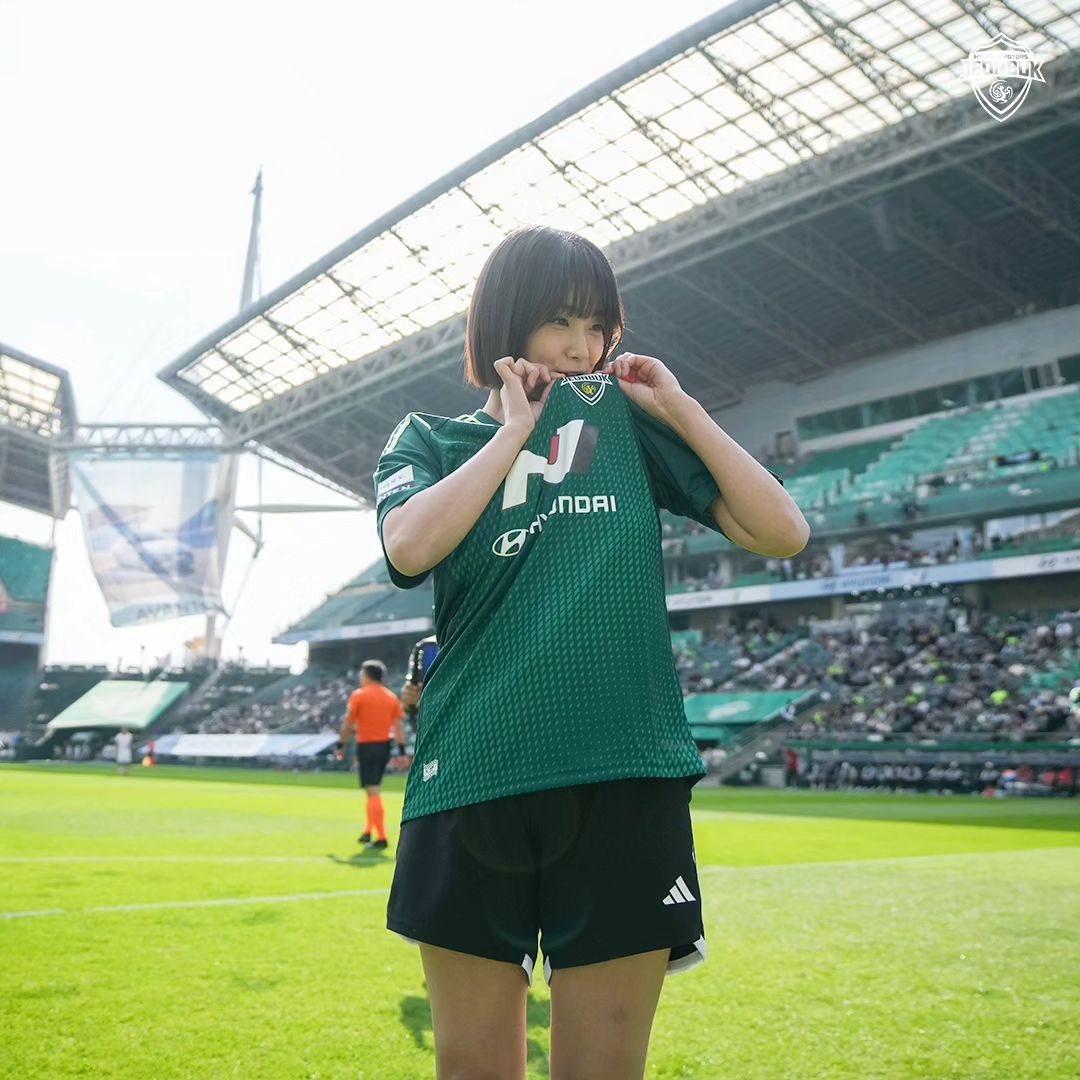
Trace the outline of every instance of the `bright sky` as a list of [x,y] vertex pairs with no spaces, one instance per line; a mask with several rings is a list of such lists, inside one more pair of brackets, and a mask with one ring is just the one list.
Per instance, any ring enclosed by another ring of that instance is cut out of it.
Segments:
[[[238,306],[255,174],[263,168],[262,285],[269,291],[429,183],[610,70],[726,4],[711,0],[673,0],[629,9],[624,3],[553,0],[532,7],[473,0],[458,5],[193,1],[180,7],[127,2],[33,4],[0,0],[0,140],[6,164],[0,175],[0,342],[69,371],[81,422],[204,422],[197,408],[155,378],[160,369],[235,313]],[[231,613],[222,655],[303,667],[307,646],[273,646],[270,639],[381,555],[371,512],[263,516],[265,548],[250,570],[252,543],[234,531],[224,592]],[[206,619],[190,618],[119,630],[112,628],[86,554],[78,513],[74,508],[56,530],[46,663],[138,664],[171,651],[179,663],[184,641],[202,633]],[[263,468],[263,501],[342,505],[342,497],[279,467]],[[0,534],[48,544],[54,523],[48,518],[0,504]],[[256,502],[254,459],[242,462],[238,504]]]

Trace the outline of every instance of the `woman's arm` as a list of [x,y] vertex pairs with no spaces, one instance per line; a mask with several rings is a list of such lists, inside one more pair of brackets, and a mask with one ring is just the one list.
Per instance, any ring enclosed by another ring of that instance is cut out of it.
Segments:
[[484,447],[452,473],[387,512],[383,520],[383,540],[387,558],[402,575],[410,577],[424,573],[447,557],[462,541],[476,523],[503,481],[531,433],[523,424],[509,423],[502,426]]

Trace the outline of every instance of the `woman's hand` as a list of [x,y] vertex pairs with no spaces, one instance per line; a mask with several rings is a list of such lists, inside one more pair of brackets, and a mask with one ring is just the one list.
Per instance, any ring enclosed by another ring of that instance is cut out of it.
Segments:
[[614,375],[619,378],[622,391],[636,405],[655,418],[673,427],[679,403],[686,395],[674,374],[657,358],[631,353],[623,353],[608,362],[600,371]]
[[526,436],[531,433],[541,414],[549,393],[556,380],[564,377],[561,373],[553,372],[545,365],[533,364],[523,359],[503,357],[493,365],[503,382],[500,395],[505,427],[514,427]]

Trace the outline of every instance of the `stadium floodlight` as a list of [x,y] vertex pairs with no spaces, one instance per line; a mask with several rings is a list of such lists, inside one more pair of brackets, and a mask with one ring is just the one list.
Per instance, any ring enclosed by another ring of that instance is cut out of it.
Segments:
[[[161,374],[181,391],[187,386],[235,413],[243,413],[342,366],[354,364],[464,311],[471,286],[489,252],[511,229],[528,224],[548,224],[582,233],[617,258],[618,243],[755,182],[970,92],[957,73],[957,60],[986,38],[989,24],[979,5],[962,0],[897,0],[884,7],[870,0],[761,2],[731,4],[600,80],[468,162],[370,226],[217,331]],[[1048,61],[1080,44],[1077,0],[1040,0],[1017,12],[1010,29]]]

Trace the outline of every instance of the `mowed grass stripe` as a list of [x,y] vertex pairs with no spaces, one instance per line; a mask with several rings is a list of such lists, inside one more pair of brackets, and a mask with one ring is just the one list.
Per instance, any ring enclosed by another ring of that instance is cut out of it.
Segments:
[[[385,892],[393,869],[390,858],[355,859],[363,798],[355,787],[225,780],[204,769],[174,777],[0,769],[0,844],[8,856],[134,856],[118,862],[13,862],[2,865],[6,907],[17,888],[20,911],[109,907],[88,917],[11,919],[1,924],[0,1008],[9,1038],[0,1045],[0,1075],[53,1078],[99,1075],[160,1078],[227,1075],[405,1080],[434,1075],[430,1010],[417,951],[385,928]],[[694,972],[667,980],[654,1027],[649,1078],[715,1078],[1072,1077],[1076,1058],[1075,1015],[1080,1014],[1080,863],[1077,803],[840,796],[805,793],[695,790],[692,802],[709,960]],[[529,1078],[548,1076],[549,992],[541,975],[528,1004]],[[401,807],[400,780],[383,786],[393,844]],[[280,898],[341,891],[319,902]]]
[[[1074,1077],[1075,1016],[1080,1009],[1079,860],[1071,849],[935,858],[750,868],[724,873],[703,891],[709,959],[700,969],[667,980],[653,1029],[648,1076],[664,1080],[689,1077],[767,1080],[791,1077]],[[430,1011],[417,951],[384,928],[382,904],[345,898],[336,903],[113,913],[90,920],[31,920],[4,927],[6,966],[0,976],[10,1037],[0,1049],[0,1074],[24,1077],[145,1076],[374,1077],[403,1080],[435,1075]],[[550,1049],[549,990],[540,976],[529,995],[529,1080],[546,1076]],[[154,1016],[152,1037],[131,1037],[142,1017]]]
[[[26,911],[0,911],[0,919],[11,919],[60,915],[103,914],[191,907],[196,908],[223,907],[250,904],[265,904],[313,901],[363,896],[388,896],[389,888],[365,889],[269,896],[229,897],[213,899],[166,901],[95,906],[79,909],[56,908]],[[904,856],[831,862],[818,862],[735,867],[713,866],[699,868],[699,875],[749,875],[804,870],[824,870],[837,868],[870,867],[875,863],[894,864],[915,863],[941,859],[962,860],[966,858],[985,859],[985,855],[969,854],[921,856]],[[1011,851],[994,853],[997,858],[1021,857],[1026,858],[1050,852],[1075,852],[1073,847],[1045,848],[1034,851]]]

